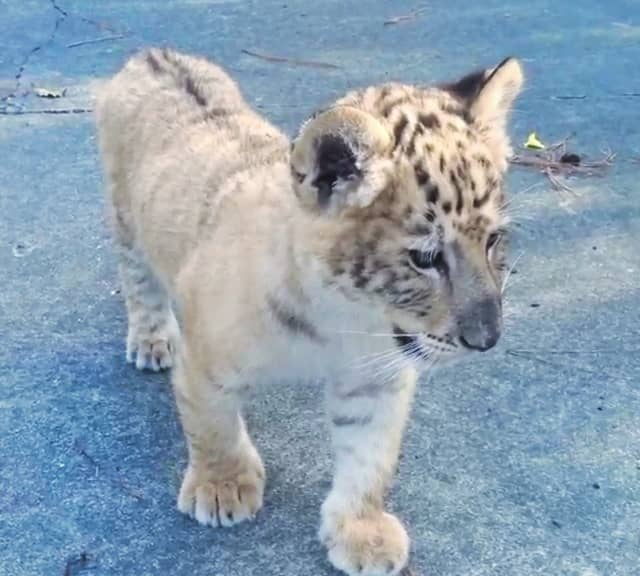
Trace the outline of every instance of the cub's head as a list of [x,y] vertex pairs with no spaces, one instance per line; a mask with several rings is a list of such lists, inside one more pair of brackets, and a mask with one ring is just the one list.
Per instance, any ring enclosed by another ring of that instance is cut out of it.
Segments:
[[321,265],[325,281],[341,289],[348,297],[363,301],[385,314],[399,346],[409,355],[426,359],[436,355],[454,355],[465,350],[486,350],[497,344],[502,328],[501,298],[506,221],[502,183],[510,150],[506,127],[509,110],[523,83],[521,64],[509,58],[495,68],[473,73],[455,83],[432,89],[390,84],[350,94],[304,124],[292,147],[291,166],[295,192],[310,215],[308,235],[311,251]]

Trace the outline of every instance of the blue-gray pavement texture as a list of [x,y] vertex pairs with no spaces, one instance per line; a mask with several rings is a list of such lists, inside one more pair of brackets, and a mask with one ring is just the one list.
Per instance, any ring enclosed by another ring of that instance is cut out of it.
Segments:
[[[640,185],[638,181],[640,146],[640,6],[638,2],[488,0],[477,2],[431,0],[416,20],[385,27],[384,20],[416,9],[412,2],[141,0],[0,0],[0,106],[3,113],[48,108],[91,108],[90,82],[114,73],[138,47],[161,44],[203,54],[223,64],[239,82],[250,102],[290,134],[310,112],[353,87],[394,79],[421,83],[452,78],[480,65],[493,65],[509,54],[522,58],[529,82],[513,113],[512,133],[517,144],[533,129],[548,143],[573,133],[572,149],[595,158],[606,145],[618,155],[607,177],[570,181],[573,192],[555,191],[541,175],[514,169],[510,176],[515,224],[512,254],[520,257],[508,288],[506,334],[496,351],[440,372],[420,385],[389,504],[409,526],[412,542],[411,568],[417,576],[639,576],[640,570]],[[175,511],[175,498],[186,456],[167,375],[139,374],[124,362],[125,317],[107,228],[92,115],[0,115],[0,576],[101,575],[251,576],[334,575],[315,536],[320,503],[330,483],[330,459],[319,388],[293,382],[255,394],[248,412],[249,425],[269,469],[265,507],[256,522],[225,531],[203,528]],[[338,64],[338,69],[305,68],[267,62],[242,53],[242,49]],[[63,99],[43,100],[31,88],[67,89]],[[114,39],[68,47],[73,43],[121,35]]]

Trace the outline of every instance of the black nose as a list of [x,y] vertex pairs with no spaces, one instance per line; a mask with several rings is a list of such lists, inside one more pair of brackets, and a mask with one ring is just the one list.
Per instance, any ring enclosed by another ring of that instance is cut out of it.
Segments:
[[479,351],[485,351],[491,349],[498,342],[501,332],[501,308],[499,300],[494,298],[487,298],[466,309],[460,323],[460,332],[459,339],[462,345],[467,348]]

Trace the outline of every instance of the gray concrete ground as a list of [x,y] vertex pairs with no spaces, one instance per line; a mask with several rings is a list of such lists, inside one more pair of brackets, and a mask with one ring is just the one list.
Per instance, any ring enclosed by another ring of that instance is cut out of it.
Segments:
[[[408,523],[413,539],[411,564],[416,575],[467,576],[640,576],[640,411],[638,327],[640,323],[640,219],[637,158],[640,154],[640,4],[631,0],[567,2],[507,0],[428,2],[416,20],[384,27],[384,20],[416,9],[412,2],[137,0],[0,0],[0,351],[0,575],[194,575],[220,576],[333,575],[315,538],[319,506],[331,478],[319,390],[292,382],[256,396],[248,417],[270,472],[265,509],[256,522],[223,532],[203,528],[176,513],[174,502],[185,452],[166,375],[139,374],[124,363],[125,320],[104,213],[100,172],[91,113],[30,114],[37,109],[90,109],[89,82],[115,72],[129,54],[141,46],[162,43],[215,58],[233,73],[249,98],[268,117],[290,133],[313,110],[353,87],[389,79],[418,82],[446,79],[513,54],[524,59],[529,86],[516,107],[512,132],[518,144],[534,129],[547,143],[573,133],[572,149],[595,158],[606,145],[618,154],[607,177],[570,181],[573,192],[554,190],[542,176],[514,168],[510,177],[516,223],[513,255],[521,254],[508,294],[508,331],[498,350],[473,362],[444,370],[420,387],[391,501],[393,509]],[[266,62],[243,53],[243,49],[334,63],[337,69],[306,68]],[[45,100],[33,94],[34,86],[67,91],[61,99]]]

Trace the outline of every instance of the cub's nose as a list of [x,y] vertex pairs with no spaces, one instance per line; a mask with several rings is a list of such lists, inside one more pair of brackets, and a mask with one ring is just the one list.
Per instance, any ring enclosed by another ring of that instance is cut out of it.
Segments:
[[499,299],[495,298],[487,298],[475,303],[464,310],[459,325],[460,329],[459,340],[464,347],[474,350],[481,351],[485,351],[493,348],[500,338],[502,325],[501,306]]

